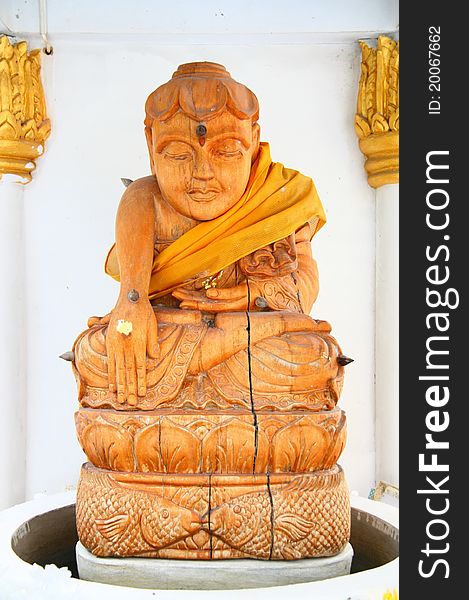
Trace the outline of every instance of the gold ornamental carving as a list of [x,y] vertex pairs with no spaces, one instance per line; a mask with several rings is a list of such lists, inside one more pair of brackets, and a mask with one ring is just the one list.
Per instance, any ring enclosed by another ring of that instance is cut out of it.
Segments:
[[37,158],[43,154],[45,141],[50,133],[50,122],[47,117],[44,94],[40,76],[40,49],[28,51],[27,42],[11,43],[5,35],[0,40],[0,180],[5,173],[17,176],[22,183],[31,181]]
[[362,53],[361,72],[355,121],[355,129],[359,139],[359,146],[366,158],[365,168],[370,186],[376,188],[386,184],[399,183],[399,43],[387,36],[379,36],[375,49],[360,41]]

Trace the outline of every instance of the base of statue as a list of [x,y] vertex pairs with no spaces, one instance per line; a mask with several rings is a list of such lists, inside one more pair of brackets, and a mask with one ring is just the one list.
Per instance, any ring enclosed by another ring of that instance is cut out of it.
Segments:
[[309,473],[221,474],[128,473],[100,469],[87,463],[82,468],[77,494],[77,526],[80,542],[97,557],[211,560],[236,559],[290,560],[327,557],[340,553],[350,538],[350,509],[349,494],[342,469],[337,465],[329,469]]
[[270,561],[250,559],[204,561],[143,558],[102,558],[94,556],[78,541],[76,548],[76,555],[80,579],[101,583],[138,588],[173,590],[195,590],[238,589],[271,587],[322,580],[350,574],[353,550],[349,543],[339,554],[331,557],[305,559],[290,561]]

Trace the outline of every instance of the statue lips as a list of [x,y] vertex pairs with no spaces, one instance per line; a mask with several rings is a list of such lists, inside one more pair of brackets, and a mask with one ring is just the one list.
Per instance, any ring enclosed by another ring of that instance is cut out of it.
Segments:
[[209,202],[215,198],[217,194],[221,193],[221,189],[213,187],[208,188],[192,188],[188,190],[188,194],[192,200],[199,202]]

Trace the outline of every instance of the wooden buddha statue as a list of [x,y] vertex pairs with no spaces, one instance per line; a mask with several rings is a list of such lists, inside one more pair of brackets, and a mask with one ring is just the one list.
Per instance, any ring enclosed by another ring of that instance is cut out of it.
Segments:
[[260,142],[258,98],[217,63],[182,64],[169,82],[156,89],[147,99],[145,129],[153,175],[131,182],[121,199],[116,220],[116,242],[106,259],[106,272],[120,282],[119,298],[109,316],[91,319],[69,354],[78,384],[80,408],[76,414],[77,435],[89,462],[82,467],[77,498],[77,525],[81,543],[96,556],[134,556],[207,559],[234,558],[291,559],[337,554],[349,539],[350,513],[348,493],[342,470],[336,463],[345,443],[345,414],[336,407],[342,386],[345,359],[327,324],[308,316],[318,293],[318,276],[310,241],[326,220],[312,180],[271,160],[268,144]]

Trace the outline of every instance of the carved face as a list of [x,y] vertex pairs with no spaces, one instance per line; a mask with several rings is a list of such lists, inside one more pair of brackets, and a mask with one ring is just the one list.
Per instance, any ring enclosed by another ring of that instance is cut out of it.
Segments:
[[199,123],[180,112],[165,122],[154,121],[150,143],[154,170],[164,199],[177,211],[187,217],[200,221],[210,220],[226,212],[240,199],[246,188],[249,179],[252,162],[257,152],[259,139],[259,128],[257,124],[253,125],[249,119],[240,120],[227,111],[204,123],[207,132],[201,140],[195,132]]

